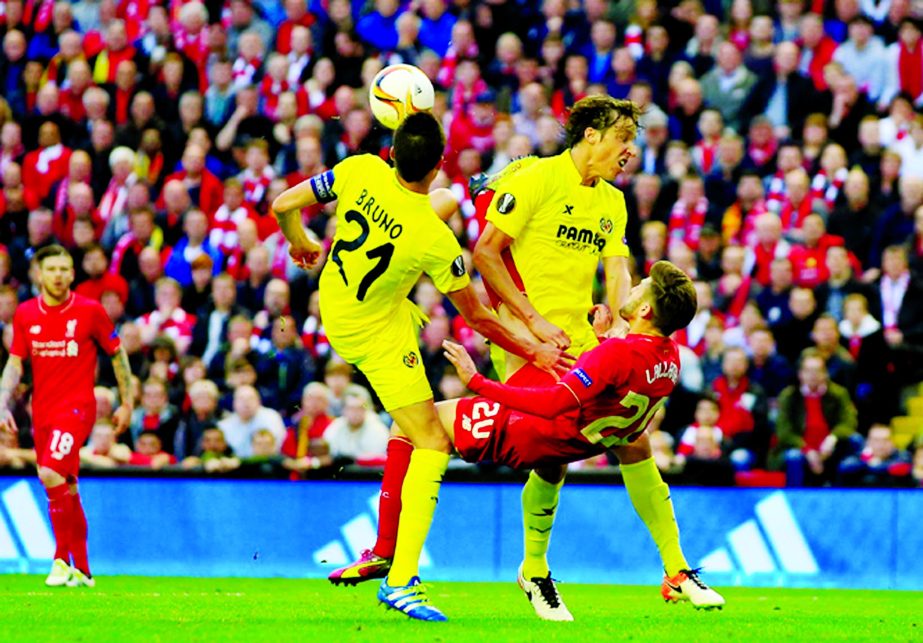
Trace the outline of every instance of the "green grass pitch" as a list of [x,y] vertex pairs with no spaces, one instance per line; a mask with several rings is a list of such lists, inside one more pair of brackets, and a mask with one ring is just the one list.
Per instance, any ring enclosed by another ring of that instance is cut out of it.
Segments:
[[708,641],[848,641],[923,640],[923,595],[911,592],[721,588],[729,603],[722,612],[696,612],[689,604],[667,605],[660,599],[657,587],[560,584],[561,592],[577,621],[570,623],[546,623],[537,619],[515,583],[430,583],[430,597],[449,617],[449,623],[417,623],[375,604],[375,581],[352,588],[336,588],[321,580],[99,577],[96,589],[47,589],[39,576],[0,576],[0,637],[4,642],[113,641],[271,641],[275,643],[302,640],[312,643],[351,641],[388,642],[430,641],[491,643],[495,641],[578,641],[585,643],[615,640]]

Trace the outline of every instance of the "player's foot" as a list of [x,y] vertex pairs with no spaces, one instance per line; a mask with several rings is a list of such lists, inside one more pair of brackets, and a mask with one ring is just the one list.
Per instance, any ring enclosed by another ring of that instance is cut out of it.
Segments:
[[543,620],[556,621],[574,621],[573,617],[563,602],[550,573],[545,577],[534,577],[528,580],[524,577],[521,564],[518,573],[518,583],[533,607],[537,615]]
[[67,587],[75,588],[78,587],[84,587],[91,588],[95,587],[95,581],[93,577],[84,573],[75,567],[71,568],[71,575],[67,583]]
[[328,577],[329,581],[335,585],[355,585],[363,581],[386,577],[391,567],[391,559],[384,558],[375,554],[370,550],[364,550],[358,560],[346,566],[333,571]]
[[71,576],[71,568],[69,564],[62,559],[55,559],[52,564],[51,570],[45,580],[45,585],[49,587],[61,587],[67,584]]
[[423,585],[418,577],[414,575],[406,586],[390,586],[386,577],[382,582],[377,594],[378,601],[388,608],[398,610],[413,619],[428,621],[447,621],[447,617],[438,609],[431,605]]
[[707,586],[698,576],[700,569],[680,570],[675,576],[669,577],[665,574],[661,588],[661,594],[665,601],[672,602],[688,601],[697,609],[721,609],[725,603],[725,599],[715,591]]

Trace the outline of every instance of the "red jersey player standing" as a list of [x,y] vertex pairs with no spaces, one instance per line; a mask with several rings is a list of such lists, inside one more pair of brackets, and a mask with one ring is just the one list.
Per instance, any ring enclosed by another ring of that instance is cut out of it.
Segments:
[[[453,362],[463,383],[480,396],[437,403],[440,421],[462,458],[470,462],[488,461],[517,468],[567,464],[597,455],[608,449],[634,442],[641,436],[657,409],[665,402],[679,380],[680,359],[676,343],[668,336],[687,325],[696,312],[696,293],[691,281],[683,272],[665,260],[654,264],[650,276],[633,288],[618,314],[630,325],[626,337],[613,337],[581,355],[572,371],[555,384],[541,387],[518,387],[492,381],[478,374],[471,358],[462,346],[445,341],[446,357]],[[688,568],[674,577],[665,578],[660,592],[666,601],[690,601],[696,608],[721,608],[726,601],[698,578],[698,570]],[[650,493],[661,498],[670,494],[667,485],[661,481]]]
[[31,359],[34,383],[32,399],[33,431],[39,476],[48,496],[50,518],[56,542],[56,549],[51,571],[45,581],[47,586],[93,587],[95,583],[91,575],[87,558],[87,524],[77,488],[80,449],[88,438],[96,417],[94,383],[98,346],[111,356],[122,402],[112,418],[118,433],[128,428],[132,410],[130,387],[131,372],[127,356],[111,321],[100,304],[69,290],[74,278],[73,258],[64,247],[52,245],[39,250],[34,257],[40,269],[41,295],[18,306],[13,319],[13,337],[10,355],[0,380],[0,429],[18,431],[9,408],[10,399],[22,376],[24,359]]

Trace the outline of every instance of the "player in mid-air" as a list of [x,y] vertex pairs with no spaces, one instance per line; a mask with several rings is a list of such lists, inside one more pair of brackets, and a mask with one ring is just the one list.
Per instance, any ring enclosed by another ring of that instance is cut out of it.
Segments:
[[540,368],[566,372],[570,364],[568,356],[554,346],[515,335],[479,301],[468,276],[457,240],[433,209],[427,192],[441,165],[445,139],[438,121],[428,112],[409,115],[395,131],[392,152],[395,169],[373,154],[355,156],[281,194],[272,205],[295,262],[308,267],[319,261],[321,246],[307,235],[300,216],[303,207],[337,200],[338,223],[332,248],[320,278],[320,306],[330,344],[341,357],[357,366],[365,374],[384,406],[414,445],[401,492],[400,520],[393,563],[377,594],[380,601],[418,620],[445,620],[444,615],[431,605],[418,576],[418,560],[434,513],[441,483],[452,447],[440,424],[419,353],[417,329],[424,316],[406,297],[424,272],[441,292],[445,293],[473,329]]
[[13,318],[13,337],[9,358],[0,379],[0,429],[16,432],[17,428],[9,407],[12,396],[22,377],[24,360],[31,360],[34,389],[32,395],[33,432],[39,477],[47,493],[50,519],[56,543],[53,565],[45,583],[49,586],[92,587],[96,584],[90,572],[87,551],[87,523],[78,490],[79,451],[89,437],[96,418],[94,383],[98,355],[97,346],[111,356],[121,402],[112,419],[118,433],[128,428],[132,410],[130,363],[112,323],[101,304],[73,292],[70,288],[75,276],[72,257],[64,247],[53,245],[39,249],[34,258],[39,268],[41,295],[19,305]]
[[[618,315],[629,324],[625,337],[611,337],[580,356],[573,370],[556,383],[532,388],[494,382],[478,374],[473,361],[461,345],[445,341],[446,355],[455,364],[461,381],[480,396],[438,403],[439,417],[462,458],[470,462],[489,461],[519,469],[565,464],[597,455],[610,448],[635,442],[678,383],[680,364],[678,349],[670,334],[688,324],[696,312],[696,294],[690,278],[666,260],[653,265],[651,275],[631,290]],[[722,597],[701,583],[695,570],[690,570],[666,599],[677,601],[699,597],[696,607],[719,608],[725,603]],[[545,592],[545,600],[553,603],[556,599],[551,585],[539,585],[531,591]],[[665,486],[659,492],[669,494]]]

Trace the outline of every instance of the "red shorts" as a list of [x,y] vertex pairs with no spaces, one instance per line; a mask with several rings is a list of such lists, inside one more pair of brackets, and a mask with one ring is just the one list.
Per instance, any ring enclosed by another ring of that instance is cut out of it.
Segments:
[[53,470],[68,479],[74,479],[78,476],[80,461],[79,453],[82,446],[87,442],[94,424],[94,418],[75,413],[75,417],[36,425],[33,430],[33,434],[38,467],[43,466]]
[[[486,214],[495,192],[486,188],[483,192],[479,193],[474,202],[475,206],[475,215],[482,231],[486,226]],[[525,291],[521,277],[515,265],[509,248],[506,248],[501,255],[513,281],[517,288],[525,295]],[[491,306],[496,312],[502,300],[492,288],[486,280],[484,280],[484,286],[490,301]]]
[[[462,458],[469,462],[490,462],[517,468],[523,468],[570,462],[588,457],[601,450],[580,437],[574,423],[575,417],[568,415],[551,420],[513,410],[497,401],[481,396],[461,399],[456,408],[454,427],[454,440],[456,449]],[[513,375],[508,383],[515,386],[531,387],[546,386],[555,381],[551,375],[531,365],[526,365]]]

